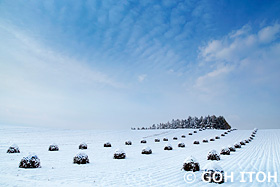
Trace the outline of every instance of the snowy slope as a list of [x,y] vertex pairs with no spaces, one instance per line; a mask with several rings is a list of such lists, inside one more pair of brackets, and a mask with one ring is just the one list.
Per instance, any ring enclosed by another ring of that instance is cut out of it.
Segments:
[[[184,179],[184,175],[186,171],[181,170],[184,160],[191,155],[196,158],[202,168],[211,161],[207,161],[206,157],[209,150],[214,149],[220,152],[221,148],[233,144],[238,141],[248,139],[251,134],[252,130],[239,130],[231,132],[224,137],[213,142],[206,143],[202,143],[203,138],[215,137],[225,131],[219,130],[211,130],[199,131],[191,136],[187,134],[194,131],[192,129],[176,130],[110,131],[84,130],[65,130],[43,129],[20,127],[0,127],[0,154],[1,158],[0,167],[0,186],[7,186],[108,186],[214,186],[219,184],[209,184],[200,180],[201,172],[195,172],[197,179],[191,184],[187,184]],[[279,182],[275,183],[274,181],[261,183],[254,179],[252,183],[244,183],[240,182],[241,178],[239,172],[245,171],[254,172],[260,171],[273,173],[279,171],[280,167],[280,130],[259,130],[254,140],[240,149],[230,155],[221,155],[221,160],[217,162],[226,173],[234,172],[234,182],[226,182],[221,186],[280,186]],[[33,169],[24,169],[17,167],[22,157],[27,156],[29,152],[33,152],[37,154],[41,161],[41,168]],[[73,157],[79,152],[85,152],[89,157],[90,164],[82,165],[73,164]],[[117,148],[123,149],[127,155],[126,159],[120,160],[113,159],[113,154]],[[21,153],[11,154],[6,153],[8,147],[14,143],[18,145]],[[168,142],[162,142],[162,137],[168,137],[169,143],[173,146],[173,150],[169,151],[163,150],[164,145]],[[151,147],[153,153],[150,155],[141,155],[142,148],[147,146]],[[49,145],[55,143],[59,146],[59,151],[52,152],[48,151]],[[89,149],[81,151],[77,148],[81,142],[87,143]],[[104,148],[103,144],[109,141],[113,147]],[[186,148],[178,148],[179,141],[185,143]],[[132,140],[132,145],[130,146],[123,144],[127,140]],[[148,143],[144,144],[139,143],[141,139],[146,139]],[[200,145],[193,145],[194,140],[200,141]],[[161,142],[155,143],[154,138],[160,138]],[[182,133],[186,135],[186,138],[181,138]],[[178,140],[173,140],[174,136],[178,137]],[[248,176],[245,180],[249,181]]]

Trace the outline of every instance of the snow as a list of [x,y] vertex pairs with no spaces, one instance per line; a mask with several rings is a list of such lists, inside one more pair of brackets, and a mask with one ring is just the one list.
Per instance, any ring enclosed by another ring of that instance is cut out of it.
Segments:
[[26,157],[23,157],[20,162],[19,167],[22,168],[36,168],[40,167],[40,160],[36,154],[34,153],[28,153],[30,154]]
[[204,166],[203,170],[206,172],[211,171],[215,171],[220,172],[224,171],[220,165],[215,162],[212,161],[210,162],[206,165]]
[[142,151],[151,151],[151,148],[147,146],[143,148]]
[[118,148],[118,149],[115,150],[115,154],[121,154],[125,153],[123,149]]
[[215,155],[215,154],[219,155],[216,150],[210,150],[208,153],[208,155],[212,154],[210,155]]
[[165,144],[165,147],[171,147],[173,146],[169,143]]
[[[252,183],[240,182],[241,178],[240,172],[244,171],[249,172],[258,172],[258,171],[275,173],[280,170],[280,129],[267,130],[259,129],[256,136],[250,143],[231,153],[231,155],[221,155],[221,161],[211,161],[207,160],[206,156],[209,150],[219,150],[228,145],[232,145],[240,140],[247,139],[251,136],[252,130],[238,130],[230,132],[224,137],[219,140],[205,144],[193,145],[194,138],[200,141],[204,138],[208,139],[225,131],[219,130],[204,130],[182,139],[179,135],[186,134],[190,131],[189,129],[159,130],[143,130],[139,131],[123,130],[109,130],[105,131],[97,130],[62,130],[25,127],[6,127],[0,126],[0,155],[1,159],[0,166],[0,186],[218,186],[215,184],[205,183],[200,179],[202,171],[195,172],[197,180],[191,184],[187,184],[184,179],[186,171],[182,170],[182,161],[191,156],[197,159],[203,169],[209,163],[218,163],[226,173],[234,172],[235,179],[234,183],[226,182],[221,186],[236,186],[240,187],[253,186],[280,186],[279,182],[275,183],[273,180],[270,182],[259,183],[254,179]],[[19,161],[30,152],[35,152],[40,159],[42,168],[26,169],[19,168]],[[82,150],[90,158],[90,164],[78,165],[73,163],[73,156],[79,151],[78,147],[79,143],[84,141],[88,143],[88,149]],[[184,149],[174,146],[172,151],[164,151],[163,148],[166,142],[154,142],[154,138],[171,138],[175,136],[178,136],[178,141],[182,142],[189,146]],[[147,145],[153,149],[153,154],[147,156],[140,153],[144,145],[139,142],[145,137],[147,141]],[[127,155],[126,159],[117,160],[112,158],[116,148],[124,149]],[[16,154],[10,154],[6,153],[8,147],[13,143],[17,143],[21,152]],[[50,141],[58,144],[61,150],[53,152],[48,151]],[[110,141],[113,145],[113,149],[107,149],[102,146],[106,141]],[[124,144],[125,140],[130,140],[134,143],[130,146]]]
[[198,162],[193,156],[189,156],[189,157],[185,159],[184,163],[190,163],[188,162],[198,163]]

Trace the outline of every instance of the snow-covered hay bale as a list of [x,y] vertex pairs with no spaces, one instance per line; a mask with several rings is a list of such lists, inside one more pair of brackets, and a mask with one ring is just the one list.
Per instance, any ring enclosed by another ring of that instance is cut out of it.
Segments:
[[[224,134],[228,134],[228,132],[224,132]],[[229,132],[231,132],[230,130]]]
[[143,139],[143,140],[140,141],[140,143],[147,143],[147,141]]
[[178,138],[177,137],[173,137],[173,140],[178,140]]
[[235,152],[236,151],[235,146],[233,146],[229,145],[228,148],[231,152]]
[[220,156],[219,152],[218,154],[216,150],[212,150],[210,151],[209,151],[207,156],[207,160],[218,160],[216,161],[220,160]]
[[54,144],[50,145],[48,150],[51,151],[59,151],[59,149],[58,145]]
[[79,149],[87,149],[87,144],[83,142],[83,144],[82,142],[79,146]]
[[173,149],[171,145],[172,144],[167,144],[164,146],[164,150],[172,150]]
[[192,132],[195,133],[197,133],[197,131]]
[[202,131],[202,129],[199,129],[199,131]]
[[249,143],[249,140],[247,139],[243,141],[246,143]]
[[245,142],[244,141],[240,141],[241,146],[242,145],[245,145]]
[[89,159],[87,154],[83,152],[76,154],[73,159],[73,163],[76,164],[85,164],[89,163]]
[[109,142],[105,142],[104,145],[104,147],[112,147],[111,143]]
[[254,138],[253,137],[249,137],[249,139],[253,140]]
[[168,138],[164,137],[163,140],[164,141],[168,141]]
[[160,140],[161,139],[157,138],[156,137],[155,142],[160,142]]
[[204,143],[208,143],[208,140],[204,138],[202,141]]
[[203,176],[204,181],[211,183],[213,182],[216,183],[220,183],[218,184],[224,183],[224,172],[222,168],[216,163],[215,162],[211,162],[207,164],[203,169],[202,178]]
[[221,134],[221,136],[225,136],[225,134]]
[[125,145],[132,145],[132,142],[130,140],[126,140],[128,141],[125,141]]
[[201,143],[197,140],[194,140],[193,144],[199,144]]
[[241,144],[238,142],[237,141],[234,145],[235,148],[241,148]]
[[230,155],[230,151],[229,148],[223,147],[221,150],[220,154],[223,155]]
[[180,136],[183,138],[186,138],[186,136],[184,135]]
[[209,142],[210,141],[215,141],[215,138],[210,138]]
[[125,159],[126,157],[126,156],[125,152],[121,149],[117,149],[114,154],[114,159]]
[[200,166],[198,162],[194,157],[191,156],[189,157],[184,161],[183,165],[183,169],[186,171],[194,171],[192,172],[198,171],[200,170]]
[[19,168],[39,168],[40,166],[40,160],[36,154],[32,153],[33,154],[29,154],[29,156],[25,157],[22,158],[19,164]]
[[15,144],[12,145],[8,148],[7,153],[20,153],[19,147]]
[[215,139],[220,139],[220,137],[219,136],[215,136]]
[[144,147],[142,150],[142,154],[152,154],[152,151],[150,147]]
[[253,135],[252,133],[251,137],[255,137],[254,133]]
[[189,134],[188,132],[188,135],[192,135],[191,131]]
[[181,142],[179,142],[178,145],[178,147],[184,148],[185,146],[185,144]]

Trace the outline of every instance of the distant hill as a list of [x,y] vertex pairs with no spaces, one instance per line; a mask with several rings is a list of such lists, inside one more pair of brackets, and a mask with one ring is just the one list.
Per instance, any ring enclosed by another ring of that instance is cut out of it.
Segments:
[[132,130],[136,130],[155,129],[178,129],[191,128],[196,129],[200,128],[217,129],[231,129],[231,127],[228,123],[223,116],[216,117],[215,115],[209,116],[209,115],[205,117],[200,116],[202,117],[198,118],[199,117],[193,117],[189,116],[188,119],[184,119],[180,120],[178,119],[176,120],[172,119],[170,123],[169,121],[165,123],[153,124],[152,126],[148,127],[144,127],[132,128]]

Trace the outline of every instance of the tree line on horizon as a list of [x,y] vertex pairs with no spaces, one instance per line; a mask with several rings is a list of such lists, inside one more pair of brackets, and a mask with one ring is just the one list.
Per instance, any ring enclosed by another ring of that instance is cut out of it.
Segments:
[[209,116],[210,115],[203,117],[202,115],[200,118],[196,117],[193,117],[189,116],[188,119],[178,119],[176,120],[172,119],[170,123],[169,121],[165,123],[153,124],[153,125],[149,127],[145,127],[131,128],[133,130],[137,130],[156,129],[189,129],[187,128],[194,129],[206,128],[209,129],[230,129],[231,127],[228,123],[223,116],[216,117],[215,115]]

